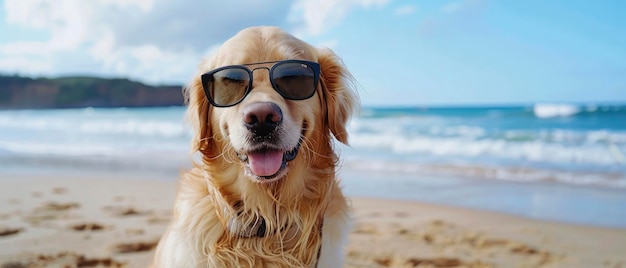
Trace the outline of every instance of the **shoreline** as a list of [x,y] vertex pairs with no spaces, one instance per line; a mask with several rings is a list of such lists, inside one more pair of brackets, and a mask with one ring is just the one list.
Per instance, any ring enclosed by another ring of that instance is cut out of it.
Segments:
[[[537,220],[500,213],[421,202],[386,198],[349,195],[354,209],[354,222],[346,253],[346,267],[420,267],[417,265],[432,265],[426,267],[510,267],[511,262],[523,267],[618,267],[626,265],[626,233],[624,229],[579,225]],[[144,267],[150,262],[156,242],[169,222],[177,182],[107,176],[79,177],[65,177],[52,175],[7,177],[3,174],[0,178],[0,203],[0,233],[14,231],[15,233],[0,236],[0,265],[20,263],[42,256],[50,263],[75,263],[81,258],[97,263],[125,263],[129,267]]]
[[[412,201],[495,212],[535,219],[561,223],[605,227],[626,228],[626,204],[626,188],[609,187],[598,185],[585,185],[564,183],[556,181],[530,181],[502,180],[485,177],[438,174],[418,172],[412,173],[394,170],[386,172],[356,169],[345,165],[338,170],[339,181],[347,196],[390,199]],[[140,165],[134,170],[104,166],[97,169],[75,168],[51,169],[47,168],[0,170],[0,184],[8,178],[65,178],[81,180],[88,179],[112,179],[121,178],[132,180],[166,182],[176,182],[182,173],[190,167],[158,169]]]
[[521,217],[558,223],[615,228],[626,228],[626,193],[626,189],[597,186],[567,184],[558,182],[544,181],[528,181],[530,182],[497,180],[485,178],[416,174],[411,174],[392,172],[387,173],[342,169],[339,174],[344,190],[347,195],[400,200],[495,212]]

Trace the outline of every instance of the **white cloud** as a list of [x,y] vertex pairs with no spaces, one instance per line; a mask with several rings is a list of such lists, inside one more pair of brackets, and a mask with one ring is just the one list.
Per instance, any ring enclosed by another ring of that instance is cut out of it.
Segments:
[[110,4],[116,6],[118,6],[124,8],[132,6],[136,6],[136,7],[140,8],[141,11],[146,12],[150,11],[153,8],[154,4],[154,0],[100,0],[105,4]]
[[47,60],[42,61],[42,59],[36,59],[25,57],[8,56],[10,57],[3,57],[0,61],[0,70],[7,73],[12,74],[17,74],[22,73],[23,70],[28,69],[30,75],[40,75],[47,72],[52,69],[52,62]]
[[356,7],[367,8],[374,6],[381,7],[388,3],[390,0],[298,0],[292,7],[289,21],[299,25],[298,35],[318,35],[324,33],[330,27],[334,26],[339,23],[350,10]]
[[404,5],[406,6],[402,6],[396,9],[394,13],[397,16],[404,16],[409,15],[415,13],[417,9],[415,6],[411,5]]
[[[93,0],[89,1],[75,0],[6,0],[3,7],[6,12],[6,23],[10,26],[41,30],[50,36],[44,41],[30,41],[16,40],[12,42],[0,44],[0,71],[19,71],[24,74],[47,72],[50,76],[61,70],[68,70],[74,73],[94,73],[101,72],[116,76],[128,76],[150,82],[181,81],[188,77],[180,78],[182,73],[192,73],[203,54],[222,42],[240,29],[255,25],[272,25],[285,26],[285,16],[289,11],[291,3],[287,0],[261,1],[245,0],[224,2],[185,0],[178,1],[158,0]],[[33,57],[50,61],[45,64],[38,63]],[[84,65],[99,69],[84,70]],[[62,54],[70,57],[63,59],[58,57]],[[8,58],[12,59],[10,64],[5,63]]]
[[[278,14],[287,13],[290,7],[287,1],[278,0],[261,3],[253,0],[220,2],[185,0],[178,1],[158,0],[133,0],[129,1],[115,0],[94,0],[90,1],[72,0],[36,0],[32,1],[6,0],[7,21],[18,25],[51,31],[52,40],[64,45],[61,49],[66,48],[73,49],[78,44],[99,41],[102,33],[108,31],[115,33],[115,46],[139,46],[152,43],[171,49],[190,47],[197,50],[201,50],[213,43],[221,41],[231,35],[235,29],[241,29],[248,26],[263,24],[279,25],[284,22],[284,17]],[[248,7],[243,11],[240,6]]]
[[[28,75],[34,74],[52,76],[74,73],[104,74],[110,76],[128,77],[154,83],[187,82],[202,57],[214,52],[218,46],[240,29],[255,25],[273,25],[282,27],[289,31],[314,36],[324,33],[330,27],[340,23],[347,13],[354,8],[368,8],[385,5],[390,0],[301,0],[294,2],[287,0],[258,1],[254,0],[212,1],[182,0],[89,0],[4,0],[7,25],[46,32],[45,40],[39,41],[14,40],[8,43],[0,43],[0,72],[18,72]],[[325,46],[335,46],[338,42],[332,39]]]

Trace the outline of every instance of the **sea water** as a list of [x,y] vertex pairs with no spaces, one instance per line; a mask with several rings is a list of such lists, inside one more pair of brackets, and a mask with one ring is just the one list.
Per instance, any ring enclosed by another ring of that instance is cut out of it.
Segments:
[[[358,116],[348,123],[350,147],[335,143],[342,158],[341,165],[344,188],[349,194],[408,199],[490,209],[544,219],[626,227],[626,105],[533,104],[517,106],[363,108]],[[184,107],[159,108],[102,108],[0,111],[0,175],[15,174],[114,174],[170,180],[177,179],[180,171],[190,167],[193,156],[190,152],[191,127],[184,124]]]
[[180,168],[187,167],[190,135],[190,129],[183,124],[184,109],[180,107],[169,107],[165,108],[138,108],[134,109],[118,108],[55,109],[49,110],[14,110],[0,111],[0,172],[35,173],[61,172],[82,173],[105,173],[112,172],[146,174],[161,176],[175,176]]
[[578,184],[601,185],[612,187],[626,187],[626,105],[589,105],[538,104],[530,106],[502,107],[419,108],[364,109],[362,116],[353,121],[350,127],[352,155],[347,164],[373,171],[392,170],[407,172],[421,172],[476,176],[507,180],[544,180]]

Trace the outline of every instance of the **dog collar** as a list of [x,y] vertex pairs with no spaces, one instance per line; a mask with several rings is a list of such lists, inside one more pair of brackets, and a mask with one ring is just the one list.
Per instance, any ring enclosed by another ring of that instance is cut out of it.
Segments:
[[[261,237],[265,237],[267,228],[265,219],[260,216],[255,216],[254,221],[250,224],[246,226],[239,218],[242,212],[240,210],[236,216],[232,217],[229,221],[227,227],[228,231],[233,234],[237,236],[242,238]],[[320,242],[320,244],[317,253],[316,259],[314,267],[318,267],[319,262],[321,253],[322,246]],[[323,218],[319,217],[319,231],[320,241],[322,236],[323,223]],[[241,202],[237,202],[234,207],[238,208],[241,207]]]
[[229,232],[243,238],[249,238],[254,236],[261,237],[265,237],[266,231],[266,223],[264,217],[258,217],[250,224],[246,227],[237,217],[233,217],[229,220],[227,228]]

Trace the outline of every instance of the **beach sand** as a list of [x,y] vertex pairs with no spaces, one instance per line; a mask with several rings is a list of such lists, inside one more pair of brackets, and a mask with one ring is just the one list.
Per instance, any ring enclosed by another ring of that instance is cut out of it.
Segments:
[[[354,222],[346,253],[346,267],[626,267],[626,229],[603,228],[533,220],[504,214],[414,202],[360,197],[351,197],[354,210]],[[113,177],[14,176],[3,175],[0,179],[0,268],[39,267],[144,267],[149,264],[157,241],[168,224],[176,190],[176,182],[143,178],[124,179]]]

